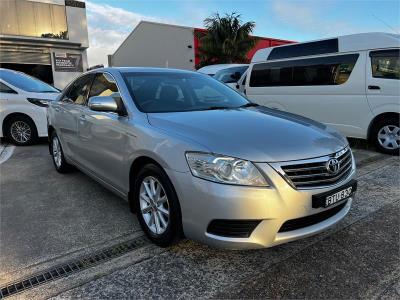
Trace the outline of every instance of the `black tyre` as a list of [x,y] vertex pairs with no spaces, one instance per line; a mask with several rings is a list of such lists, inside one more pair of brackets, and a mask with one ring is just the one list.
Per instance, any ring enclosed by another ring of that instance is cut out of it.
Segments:
[[63,152],[61,144],[56,132],[52,132],[50,140],[50,145],[49,145],[54,165],[56,169],[59,173],[66,173],[72,170],[72,166],[66,162]]
[[16,145],[23,146],[34,144],[38,140],[38,136],[36,127],[33,121],[29,117],[23,116],[15,116],[8,120],[5,126],[5,132],[7,139],[11,142]]
[[140,225],[148,238],[153,242],[161,247],[165,247],[170,245],[180,237],[182,225],[181,224],[181,216],[179,202],[172,184],[165,172],[159,167],[153,164],[147,164],[139,172],[134,183],[133,199],[135,208]]
[[398,117],[388,117],[390,118],[383,119],[377,122],[374,126],[371,133],[371,138],[373,142],[379,151],[383,153],[394,155],[398,155],[400,147],[400,121]]

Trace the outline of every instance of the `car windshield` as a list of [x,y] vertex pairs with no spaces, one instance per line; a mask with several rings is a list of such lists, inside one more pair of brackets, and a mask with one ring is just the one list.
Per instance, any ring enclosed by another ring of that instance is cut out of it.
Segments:
[[193,73],[150,72],[136,72],[134,73],[123,73],[124,78],[130,92],[138,108],[142,111],[147,113],[166,112],[177,112],[203,110],[233,108],[243,106],[249,103],[245,98],[235,91],[214,79],[206,75]]
[[27,75],[20,73],[12,71],[6,70],[0,70],[0,78],[12,85],[18,88],[28,92],[45,93],[58,93],[59,91],[53,87],[39,80]]
[[225,69],[219,70],[219,71],[215,73],[214,78],[222,82],[227,83],[233,83],[237,82],[246,70],[247,70],[248,66],[242,66],[238,67],[233,67]]

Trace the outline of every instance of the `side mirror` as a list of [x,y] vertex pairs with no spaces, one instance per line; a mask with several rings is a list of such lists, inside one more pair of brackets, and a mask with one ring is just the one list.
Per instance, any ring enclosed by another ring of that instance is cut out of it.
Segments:
[[119,113],[119,109],[117,101],[111,96],[94,96],[89,98],[88,105],[89,109],[94,110],[92,111],[107,112],[112,112]]

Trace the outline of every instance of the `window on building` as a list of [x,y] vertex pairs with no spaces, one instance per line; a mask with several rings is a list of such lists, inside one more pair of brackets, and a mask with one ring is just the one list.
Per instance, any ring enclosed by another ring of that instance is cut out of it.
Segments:
[[45,3],[36,2],[25,0],[8,0],[4,1],[0,1],[0,34],[39,37],[49,38],[68,39],[68,33],[66,15],[65,6]]
[[296,60],[291,60],[279,62],[258,64],[253,67],[249,85],[253,87],[274,86],[295,86],[330,85],[339,85],[344,83],[348,80],[358,58],[359,54],[350,54],[348,55],[343,55],[315,58]]
[[393,79],[400,79],[400,50],[397,49],[393,50],[389,50],[373,51],[370,53],[372,70],[372,76],[376,78]]

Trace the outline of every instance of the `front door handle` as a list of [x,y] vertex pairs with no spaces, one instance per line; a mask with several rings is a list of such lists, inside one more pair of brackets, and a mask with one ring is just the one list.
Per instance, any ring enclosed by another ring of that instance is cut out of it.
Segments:
[[373,90],[380,90],[380,87],[375,85],[370,85],[369,84],[368,89]]
[[86,120],[86,116],[84,115],[80,115],[79,118],[81,120]]

